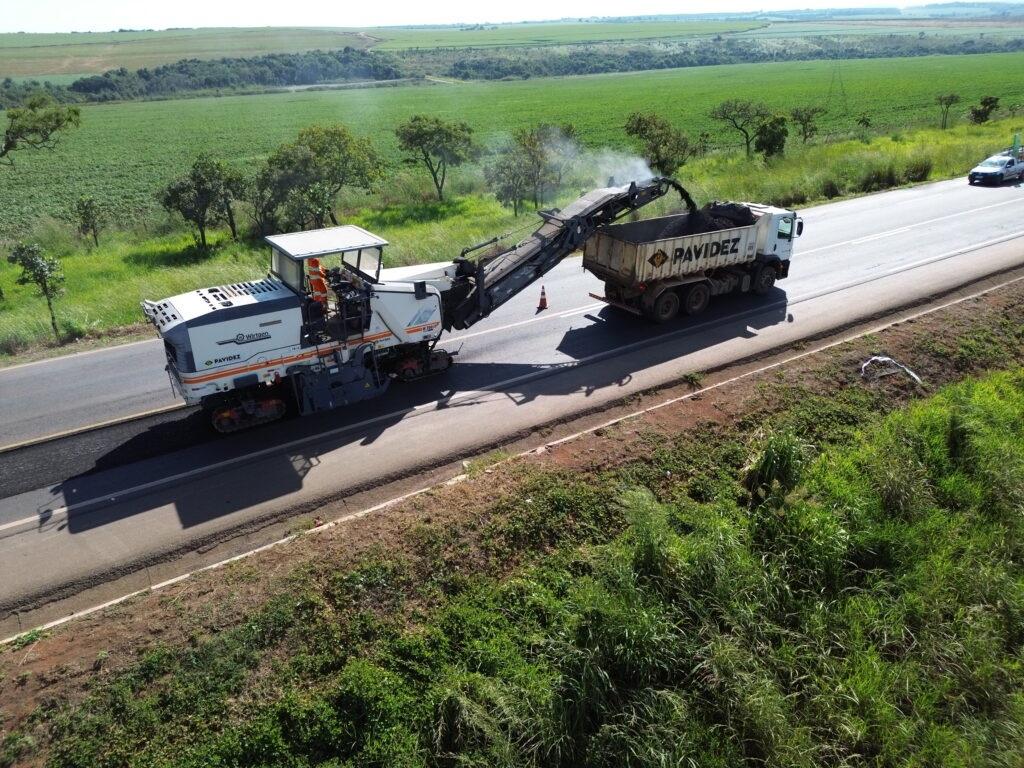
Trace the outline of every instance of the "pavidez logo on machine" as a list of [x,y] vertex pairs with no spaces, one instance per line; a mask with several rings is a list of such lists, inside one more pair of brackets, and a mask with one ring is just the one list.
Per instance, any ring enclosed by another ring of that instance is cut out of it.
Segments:
[[219,345],[234,344],[242,345],[271,338],[271,333],[264,331],[252,333],[239,333],[232,338],[215,342]]
[[219,365],[228,362],[240,359],[241,355],[240,354],[228,355],[230,356],[221,357],[210,360],[205,361],[205,366],[209,367],[213,365]]

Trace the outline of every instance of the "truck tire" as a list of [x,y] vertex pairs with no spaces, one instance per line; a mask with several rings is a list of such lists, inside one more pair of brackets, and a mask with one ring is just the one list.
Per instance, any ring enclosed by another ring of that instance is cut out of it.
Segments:
[[690,285],[686,291],[683,303],[686,314],[691,316],[700,314],[708,307],[711,297],[710,289],[707,283],[703,282],[698,282]]
[[775,266],[771,265],[762,265],[755,273],[751,291],[758,295],[764,295],[770,292],[775,285],[777,274],[777,270]]
[[654,301],[648,314],[649,319],[659,324],[665,324],[676,318],[679,312],[681,304],[679,295],[674,289],[665,289]]

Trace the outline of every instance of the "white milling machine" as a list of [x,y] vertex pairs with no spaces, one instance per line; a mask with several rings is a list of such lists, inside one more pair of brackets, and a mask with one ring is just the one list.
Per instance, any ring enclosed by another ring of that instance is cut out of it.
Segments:
[[393,379],[409,380],[448,369],[453,357],[436,346],[444,330],[468,328],[542,276],[583,244],[600,228],[676,189],[692,211],[696,209],[686,191],[673,180],[659,178],[640,184],[593,190],[560,211],[540,211],[543,222],[532,235],[511,248],[496,247],[473,262],[466,255],[497,242],[498,238],[466,250],[444,268],[401,269],[401,280],[381,280],[382,252],[388,242],[354,225],[266,237],[273,253],[270,274],[261,280],[197,290],[158,301],[143,301],[143,311],[163,338],[171,383],[189,405],[203,405],[217,430],[226,433],[282,417],[292,401],[302,415],[346,405],[383,394]]

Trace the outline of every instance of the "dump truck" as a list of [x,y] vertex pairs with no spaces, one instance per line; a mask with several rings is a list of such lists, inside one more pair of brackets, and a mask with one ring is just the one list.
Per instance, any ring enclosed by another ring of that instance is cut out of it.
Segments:
[[804,224],[794,211],[760,204],[713,202],[698,210],[689,199],[687,212],[651,219],[602,226],[586,241],[582,266],[605,282],[605,294],[590,296],[658,323],[668,323],[681,312],[695,316],[706,309],[713,296],[738,292],[769,293],[776,281],[788,277],[794,238],[801,236]]

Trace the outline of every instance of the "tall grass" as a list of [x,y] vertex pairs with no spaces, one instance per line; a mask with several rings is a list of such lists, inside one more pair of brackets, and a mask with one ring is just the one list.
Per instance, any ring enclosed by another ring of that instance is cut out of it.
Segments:
[[[479,573],[437,592],[438,554],[418,585],[416,560],[369,560],[342,578],[302,579],[243,626],[183,650],[151,652],[135,667],[101,682],[78,705],[56,704],[38,716],[52,742],[49,765],[643,766],[1014,765],[1024,746],[1024,411],[1024,370],[957,385],[888,418],[792,472],[794,449],[787,437],[769,443],[749,461],[790,491],[762,501],[743,492],[740,460],[713,500],[698,504],[675,486],[626,489],[615,498],[601,496],[640,474],[615,472],[587,486],[553,476],[522,490],[534,522],[582,534],[545,551],[546,536],[530,531],[532,561],[501,579]],[[437,596],[428,611],[396,612],[395,593]],[[8,754],[27,755],[33,748],[21,731],[8,735]],[[246,684],[264,653],[275,658],[273,668]],[[894,509],[887,486],[911,489]]]

